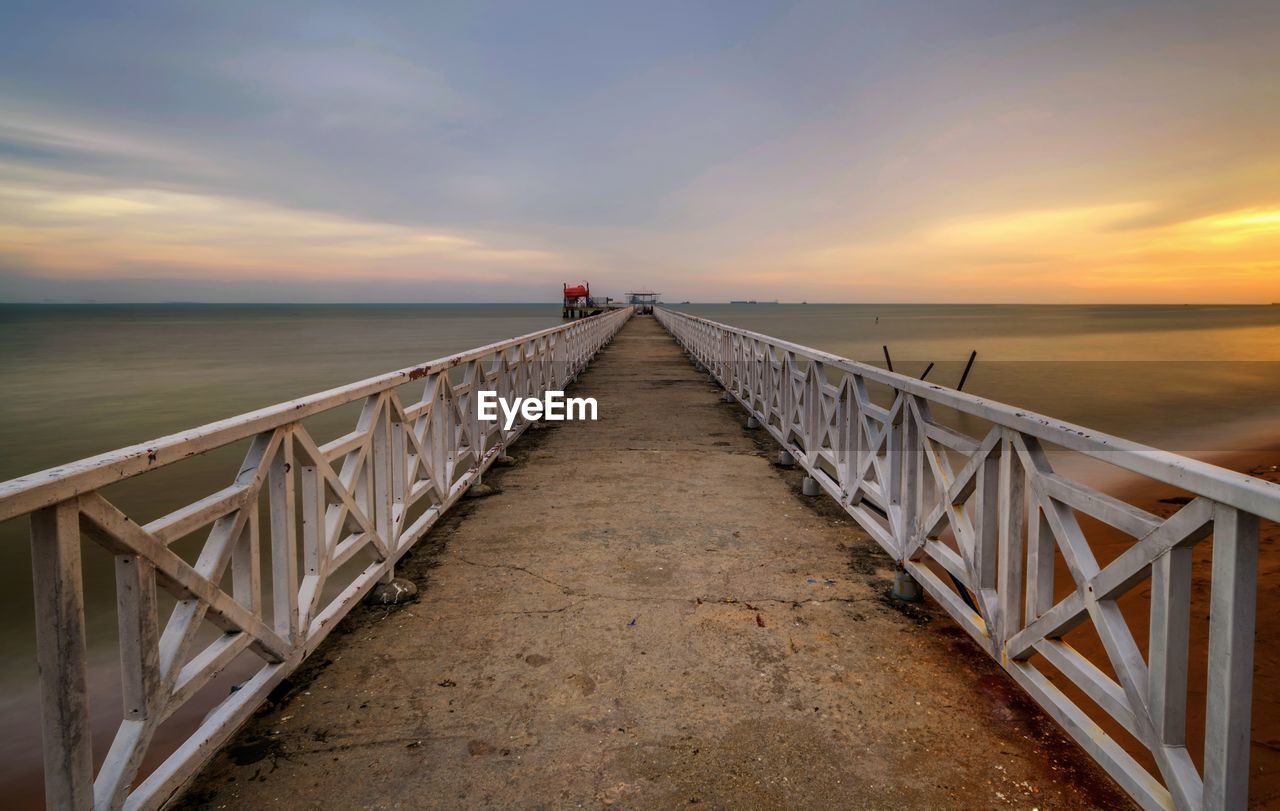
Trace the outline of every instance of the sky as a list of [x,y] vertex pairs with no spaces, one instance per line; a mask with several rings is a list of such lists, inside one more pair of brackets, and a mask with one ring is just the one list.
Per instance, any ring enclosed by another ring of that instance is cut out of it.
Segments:
[[671,300],[779,299],[837,302],[1280,302],[1280,2],[754,2],[316,2],[8,2],[0,5],[0,301],[551,301],[565,282],[589,281],[600,295],[650,287]]

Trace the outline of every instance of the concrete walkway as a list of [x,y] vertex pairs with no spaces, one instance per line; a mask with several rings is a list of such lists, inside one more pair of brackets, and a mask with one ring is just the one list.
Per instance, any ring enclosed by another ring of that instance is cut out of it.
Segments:
[[724,403],[652,318],[635,318],[583,376],[574,393],[599,399],[600,420],[529,433],[514,450],[520,465],[485,479],[501,491],[448,517],[401,568],[422,590],[421,601],[398,610],[359,608],[293,680],[292,690],[252,721],[196,782],[182,802],[192,806],[253,808],[584,807],[646,808],[1125,807],[1129,804],[963,635],[932,609],[905,608],[886,599],[889,562],[828,499],[798,496],[799,474],[772,467],[773,450],[764,432],[744,430],[741,409]]

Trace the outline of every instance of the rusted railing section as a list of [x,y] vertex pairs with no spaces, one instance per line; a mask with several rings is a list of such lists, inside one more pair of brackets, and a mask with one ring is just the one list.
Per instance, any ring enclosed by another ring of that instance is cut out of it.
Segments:
[[[490,389],[502,397],[540,397],[546,390],[563,389],[632,315],[631,307],[490,345],[0,484],[0,521],[30,514],[47,801],[49,808],[152,808],[161,804],[192,775],[376,582],[390,580],[395,563],[528,426],[477,421],[476,392]],[[124,718],[95,776],[87,693],[84,600],[81,570],[81,538],[103,545],[114,557]],[[250,447],[227,487],[143,525],[132,520],[99,492],[106,486],[245,439]],[[256,657],[252,676],[213,707],[192,735],[138,783],[138,773],[159,726],[246,650]],[[351,403],[363,403],[351,432],[320,445],[301,420]],[[176,553],[172,544],[195,533],[208,534],[193,563]],[[157,587],[178,600],[165,622],[159,614]],[[421,383],[421,398],[402,403],[400,387]],[[220,631],[209,642],[206,623]]]
[[[753,332],[660,308],[655,316],[679,342],[795,459],[1044,709],[1144,807],[1243,809],[1247,804],[1259,519],[1280,521],[1280,488],[1262,480]],[[1213,539],[1203,773],[1186,747],[1188,659],[1193,547]],[[1189,503],[1165,520],[1054,470],[1050,453],[1088,457],[1190,493]],[[1133,544],[1104,566],[1099,564],[1078,516],[1088,516],[1134,538]],[[1117,600],[1148,582],[1151,592],[1147,656],[1143,655]],[[1102,642],[1114,678],[1062,639],[1066,633],[1089,622]],[[1143,766],[1096,721],[1100,711],[1150,752],[1155,773]],[[1055,557],[1060,555],[1072,580],[1055,601]],[[983,436],[972,436],[944,424],[943,413],[982,427]],[[1053,670],[1089,699],[1084,705],[1068,696],[1048,676]]]

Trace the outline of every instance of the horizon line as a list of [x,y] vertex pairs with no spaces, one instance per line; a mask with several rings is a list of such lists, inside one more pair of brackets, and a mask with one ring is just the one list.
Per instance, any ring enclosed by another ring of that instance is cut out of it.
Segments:
[[[1155,301],[1075,302],[1020,301],[1014,302],[970,301],[792,301],[690,300],[686,301],[660,301],[659,304],[671,306],[694,305],[731,305],[761,307],[794,305],[859,306],[1141,306],[1280,306],[1280,301],[1234,302],[1202,301],[1168,302]],[[465,300],[407,301],[256,301],[186,300],[138,301],[44,300],[0,300],[0,306],[203,306],[393,306],[402,307],[432,305],[536,305],[559,306],[559,300],[533,301],[487,301]]]

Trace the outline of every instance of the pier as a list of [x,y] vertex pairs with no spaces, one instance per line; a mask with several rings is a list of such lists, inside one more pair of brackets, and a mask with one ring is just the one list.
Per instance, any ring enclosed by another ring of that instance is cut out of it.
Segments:
[[[1083,771],[1084,783],[1061,779],[1037,749],[1046,730],[1003,693],[973,701],[999,668],[956,671],[950,648],[959,638],[931,639],[885,600],[880,582],[893,565],[836,507],[797,494],[798,475],[777,468],[757,432],[744,430],[739,409],[725,404],[653,318],[635,318],[572,389],[605,405],[600,420],[539,431],[513,449],[520,464],[490,479],[501,491],[466,508],[466,515],[424,539],[425,550],[399,571],[419,583],[421,600],[393,614],[374,607],[315,655],[327,664],[246,729],[191,790],[192,806],[268,807],[285,799],[304,806],[354,807],[367,802],[371,777],[386,791],[378,803],[448,807],[611,806],[631,808],[905,807],[984,806],[997,802],[996,792],[1049,804],[1082,807],[1118,798],[1080,756],[1058,758]],[[1065,736],[1049,735],[1051,751],[1063,752]]]
[[[1253,637],[1259,520],[1280,520],[1280,486],[863,364],[659,307],[652,318],[616,310],[1,484],[0,519],[31,516],[48,803],[51,807],[266,806],[942,807],[967,806],[1245,808],[1248,794]],[[123,707],[114,735],[96,750],[87,702],[80,544],[101,545],[115,560]],[[134,517],[102,491],[132,476],[163,477],[192,456],[230,446],[244,449],[224,488],[166,515]],[[599,421],[504,427],[476,420],[477,391],[529,397],[562,387],[600,401]],[[1074,456],[1175,486],[1190,495],[1173,517],[1159,518],[1067,475],[1059,460]],[[1205,706],[1188,714],[1193,558],[1213,542]],[[159,729],[189,701],[209,708],[177,744],[157,754]],[[1094,522],[1133,537],[1116,559],[1099,561],[1088,543]],[[346,405],[358,411],[348,433],[313,436],[311,420]],[[1118,602],[1139,587],[1151,589],[1150,617],[1135,631]],[[1102,639],[1104,669],[1062,639],[1086,624]],[[416,586],[417,600],[398,606],[360,604],[377,586]],[[923,605],[890,597],[896,579],[899,593],[924,590]]]

